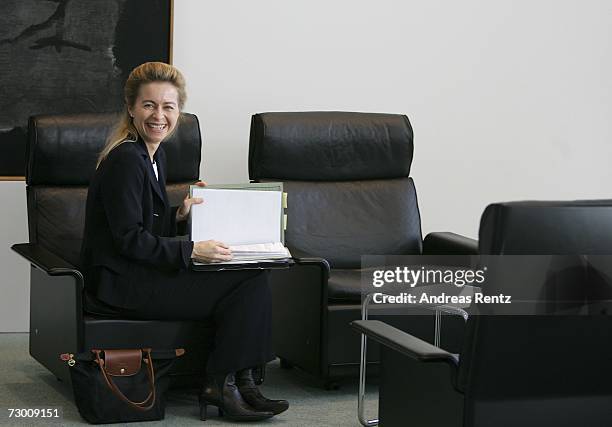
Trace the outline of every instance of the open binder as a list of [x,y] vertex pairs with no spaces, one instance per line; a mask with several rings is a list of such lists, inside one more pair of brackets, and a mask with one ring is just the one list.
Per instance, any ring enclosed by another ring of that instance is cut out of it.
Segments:
[[287,202],[282,183],[250,183],[246,184],[214,185],[203,187],[192,185],[190,189],[190,196],[204,198],[204,204],[192,205],[190,217],[191,231],[190,236],[192,241],[213,240],[221,241],[229,245],[234,257],[231,261],[210,263],[192,261],[192,268],[196,270],[216,270],[262,268],[284,268],[291,264],[291,254],[284,245],[284,233],[286,222],[284,211]]

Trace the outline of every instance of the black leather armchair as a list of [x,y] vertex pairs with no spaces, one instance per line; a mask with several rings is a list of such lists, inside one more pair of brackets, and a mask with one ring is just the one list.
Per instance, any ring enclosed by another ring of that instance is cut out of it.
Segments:
[[[464,342],[460,355],[454,355],[380,321],[355,321],[353,327],[381,344],[382,370],[379,399],[380,424],[386,426],[403,426],[409,423],[421,426],[468,426],[473,427],[538,426],[605,426],[612,417],[612,389],[604,379],[612,376],[612,347],[609,342],[612,335],[612,319],[609,315],[611,280],[592,266],[596,263],[608,263],[609,259],[592,255],[612,255],[612,201],[577,201],[573,202],[518,202],[489,205],[482,216],[479,239],[481,254],[505,255],[562,255],[558,258],[572,267],[560,269],[554,279],[556,285],[569,283],[584,296],[595,288],[603,304],[585,305],[590,311],[579,316],[577,307],[570,316],[567,310],[549,314],[481,315],[469,317]],[[511,295],[517,286],[507,282],[504,294]],[[559,301],[559,294],[548,292],[546,297]],[[545,282],[537,292],[544,292]]]
[[[30,354],[58,378],[67,380],[69,374],[65,364],[59,360],[59,353],[82,351],[93,348],[186,348],[186,355],[176,363],[174,383],[190,383],[202,373],[205,365],[206,349],[212,342],[212,329],[206,323],[179,321],[148,321],[96,316],[84,313],[82,304],[83,292],[83,276],[79,269],[79,255],[84,224],[85,204],[89,179],[94,174],[97,157],[116,119],[114,114],[39,115],[30,119],[26,175],[28,220],[30,243],[14,244],[13,249],[31,263],[30,304]],[[183,114],[176,132],[164,145],[168,160],[167,189],[171,204],[178,205],[188,190],[188,185],[198,179],[201,150],[201,138],[197,117],[191,114]]]
[[[432,233],[423,240],[415,186],[409,175],[413,153],[413,132],[408,118],[404,115],[342,112],[286,112],[257,114],[252,117],[249,154],[249,174],[253,181],[283,181],[288,197],[286,241],[298,265],[286,271],[274,271],[271,275],[273,299],[273,346],[283,366],[296,366],[323,380],[328,387],[333,387],[335,378],[358,372],[360,358],[360,340],[350,329],[349,322],[360,318],[361,289],[360,284],[361,255],[378,254],[469,254],[478,252],[476,241],[451,233]],[[401,316],[396,320],[398,325],[425,339],[433,339],[434,330],[432,317],[424,315],[417,323],[416,316]],[[444,323],[442,340],[448,348],[454,348],[462,339],[463,321],[455,318]],[[377,346],[370,346],[368,360],[375,363],[378,359]]]

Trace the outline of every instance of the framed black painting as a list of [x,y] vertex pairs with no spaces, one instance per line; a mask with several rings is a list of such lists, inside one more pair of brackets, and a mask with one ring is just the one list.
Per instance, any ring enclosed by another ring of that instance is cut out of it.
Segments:
[[39,114],[52,114],[117,111],[122,108],[123,86],[128,74],[135,66],[148,61],[171,62],[172,36],[172,0],[3,0],[0,18],[0,177],[7,179],[19,179],[25,174],[25,153],[28,116]]

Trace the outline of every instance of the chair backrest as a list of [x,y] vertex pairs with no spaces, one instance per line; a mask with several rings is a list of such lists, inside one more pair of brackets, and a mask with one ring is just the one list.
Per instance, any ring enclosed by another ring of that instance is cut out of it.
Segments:
[[344,112],[276,112],[257,114],[252,117],[249,153],[249,176],[254,181],[284,181],[288,198],[286,243],[292,249],[325,258],[335,268],[355,268],[360,266],[361,254],[419,254],[422,249],[421,226],[414,183],[409,176],[413,152],[413,132],[408,119],[405,115]]
[[550,254],[569,255],[578,254],[605,255],[612,254],[612,218],[612,200],[586,200],[582,201],[534,201],[499,203],[490,205],[485,209],[481,219],[479,235],[479,253],[484,254],[513,254],[546,255]]
[[[496,425],[492,420],[506,412],[499,407],[482,403],[521,401],[520,407],[527,411],[539,411],[543,402],[561,398],[566,399],[565,405],[576,405],[566,398],[610,395],[610,388],[600,379],[612,376],[612,318],[604,312],[587,315],[489,315],[475,316],[469,319],[459,370],[459,386],[466,392],[466,419],[471,421],[466,425]],[[494,203],[487,207],[481,218],[479,241],[481,254],[502,255],[560,255],[551,259],[560,261],[565,267],[551,277],[554,285],[561,289],[568,285],[581,292],[581,288],[598,287],[600,291],[610,294],[610,285],[589,266],[589,260],[580,255],[612,255],[612,201],[533,202]],[[533,291],[554,300],[559,298],[560,292],[547,292],[546,287],[551,285],[550,281]],[[551,414],[550,425],[557,425],[565,415]],[[512,284],[508,284],[509,289],[499,289],[512,296]]]
[[[117,121],[117,114],[105,113],[100,114],[47,115],[31,117],[29,121],[26,174],[28,221],[30,242],[39,244],[77,267],[84,224],[86,196],[89,182],[94,173],[98,156]],[[175,134],[162,144],[168,160],[167,186],[170,202],[176,204],[185,195],[187,184],[198,179],[201,151],[201,137],[198,121],[195,115],[183,113]]]

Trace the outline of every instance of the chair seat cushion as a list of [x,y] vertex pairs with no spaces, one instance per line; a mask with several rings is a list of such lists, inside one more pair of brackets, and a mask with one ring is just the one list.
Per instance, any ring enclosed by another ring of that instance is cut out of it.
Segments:
[[361,269],[331,269],[328,284],[328,300],[333,303],[346,303],[350,302],[359,304],[361,301]]
[[131,320],[85,315],[84,320],[84,337],[83,348],[89,349],[94,348],[144,348],[148,347],[162,349],[185,347],[195,342],[202,343],[208,341],[212,343],[214,332],[211,322],[180,321],[144,320]]

